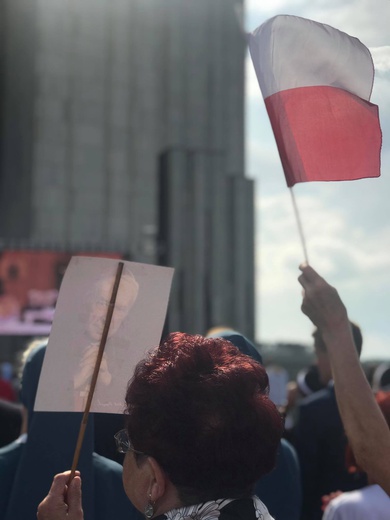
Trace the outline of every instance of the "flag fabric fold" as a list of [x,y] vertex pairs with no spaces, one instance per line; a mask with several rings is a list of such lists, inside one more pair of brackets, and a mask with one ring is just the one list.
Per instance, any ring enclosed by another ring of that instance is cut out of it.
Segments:
[[249,35],[249,49],[277,144],[288,187],[300,182],[348,180],[380,176],[380,157],[382,137],[379,120],[378,107],[369,102],[374,79],[374,67],[370,52],[359,40],[329,26],[295,16],[281,15],[270,19]]

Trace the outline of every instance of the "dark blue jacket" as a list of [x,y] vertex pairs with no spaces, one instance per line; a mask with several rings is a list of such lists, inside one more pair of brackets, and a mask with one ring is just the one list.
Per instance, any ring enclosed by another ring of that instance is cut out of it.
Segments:
[[[275,520],[297,520],[300,518],[302,497],[299,464],[295,450],[289,442],[282,439],[280,445],[274,470],[269,474],[263,477],[256,483],[255,492],[258,497],[262,500]],[[262,359],[259,353],[255,347],[245,336],[234,330],[226,329],[210,336],[211,337],[221,337],[228,340],[233,344],[243,353],[248,355],[260,363],[262,363]]]
[[299,412],[296,433],[296,446],[301,468],[303,499],[302,519],[313,520],[322,519],[321,496],[337,490],[346,491],[359,488],[365,485],[365,478],[360,475],[349,474],[345,465],[345,453],[347,441],[338,408],[333,385],[332,384],[324,389],[314,393],[301,401],[299,405]]
[[[22,444],[15,442],[0,449],[0,520],[36,520],[36,513],[38,505],[48,493],[55,474],[71,468],[76,443],[82,417],[82,413],[38,412],[32,411],[46,347],[42,346],[34,350],[28,358],[24,368],[22,384],[22,401],[28,410],[29,421],[27,442]],[[82,492],[84,516],[85,520],[110,520],[117,518],[132,520],[139,518],[139,514],[127,498],[122,486],[122,468],[119,464],[93,453],[94,438],[92,418],[91,416],[86,431],[78,465],[82,479]]]
[[270,473],[258,481],[255,488],[255,494],[264,502],[272,516],[277,520],[299,520],[301,512],[302,499],[300,473],[298,458],[295,450],[291,444],[286,440],[282,438],[277,458],[275,469]]

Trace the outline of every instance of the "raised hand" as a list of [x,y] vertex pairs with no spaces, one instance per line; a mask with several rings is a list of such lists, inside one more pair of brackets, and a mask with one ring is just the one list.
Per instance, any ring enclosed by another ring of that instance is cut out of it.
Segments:
[[348,322],[348,318],[346,309],[335,288],[330,285],[309,265],[303,264],[299,267],[302,272],[298,279],[303,288],[303,299],[301,307],[303,313],[306,314],[316,327],[322,332],[327,332],[335,330],[341,324]]

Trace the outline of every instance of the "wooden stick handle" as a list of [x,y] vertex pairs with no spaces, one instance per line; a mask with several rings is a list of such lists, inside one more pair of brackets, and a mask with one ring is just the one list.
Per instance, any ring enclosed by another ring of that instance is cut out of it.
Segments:
[[68,484],[71,482],[75,475],[85,433],[87,425],[92,400],[94,393],[102,359],[107,339],[115,304],[117,294],[124,265],[124,263],[119,261],[110,301],[108,307],[104,326],[97,356],[86,403],[84,412],[81,423],[77,441],[70,474]]

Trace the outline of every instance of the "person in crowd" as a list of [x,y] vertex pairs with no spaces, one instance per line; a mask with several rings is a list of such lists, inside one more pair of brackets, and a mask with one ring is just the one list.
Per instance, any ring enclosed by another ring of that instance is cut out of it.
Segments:
[[382,390],[386,391],[390,391],[390,362],[381,362],[376,368],[373,373],[372,380],[372,387],[375,392]]
[[[330,496],[323,497],[323,501],[325,506],[323,520],[364,520],[368,518],[372,520],[388,520],[390,512],[390,496],[373,480],[369,478],[369,485],[357,490],[344,493],[337,492]],[[390,392],[378,392],[376,396],[376,400],[384,416],[389,427],[390,427]],[[348,444],[346,463],[349,471],[353,472],[360,471],[352,451]]]
[[239,332],[233,329],[226,326],[216,326],[218,327],[213,327],[207,331],[206,336],[208,338],[223,338],[228,340],[240,350],[240,352],[249,356],[256,361],[262,365],[263,365],[262,357],[259,351],[249,339]]
[[[345,452],[347,441],[338,408],[335,395],[329,358],[326,347],[320,331],[316,329],[313,334],[317,365],[321,383],[326,386],[322,389],[303,399],[298,405],[298,419],[295,434],[295,441],[301,468],[303,497],[302,520],[320,520],[322,516],[321,497],[337,489],[345,491],[356,489],[365,485],[366,481],[362,476],[349,473],[345,466]],[[360,329],[356,324],[350,323],[356,349],[360,356],[362,346],[362,337]]]
[[386,493],[390,494],[390,434],[388,426],[378,405],[375,400],[374,395],[360,364],[358,355],[355,347],[347,311],[336,289],[329,284],[309,265],[303,264],[300,266],[301,274],[298,279],[303,288],[302,312],[307,315],[320,332],[328,353],[338,406],[348,440],[358,464]]
[[[137,366],[126,393],[126,428],[118,433],[116,437],[120,449],[126,452],[123,470],[123,484],[128,497],[147,519],[155,518],[160,520],[194,518],[199,520],[224,519],[266,520],[271,518],[266,507],[253,493],[254,483],[274,467],[283,427],[282,417],[267,395],[268,377],[262,366],[224,339],[189,335],[182,333],[172,333]],[[77,475],[67,487],[69,472],[56,475],[49,493],[38,507],[38,520],[81,520],[83,516],[81,506],[81,479]],[[83,475],[83,490],[86,479]]]
[[[280,444],[278,451],[275,468],[269,473],[257,481],[255,487],[255,493],[266,505],[271,515],[278,520],[299,520],[301,511],[301,505],[302,495],[300,477],[300,470],[297,455],[295,450],[289,442],[282,438]],[[262,359],[258,351],[251,341],[235,330],[226,328],[219,327],[211,329],[207,332],[207,337],[221,337],[229,341],[243,353],[262,363]]]
[[287,385],[287,402],[284,410],[285,418],[285,427],[284,438],[290,441],[294,447],[296,443],[296,427],[298,419],[298,407],[301,400],[317,391],[322,389],[325,386],[321,383],[317,365],[312,364],[309,366],[301,369],[298,373],[295,381],[290,381]]
[[19,436],[22,424],[22,407],[17,403],[13,403],[4,399],[0,399],[0,448],[10,443],[15,440]]
[[302,397],[306,397],[311,394],[324,388],[325,385],[321,382],[321,379],[317,364],[313,364],[299,371],[297,375],[297,385],[300,393]]
[[[45,495],[52,479],[53,474],[59,471],[66,465],[71,465],[81,421],[82,413],[34,412],[34,403],[46,347],[45,343],[34,346],[28,353],[23,372],[21,391],[21,400],[26,410],[26,419],[25,432],[14,442],[0,449],[0,520],[36,520],[37,505]],[[121,485],[122,468],[119,464],[93,453],[94,434],[92,421],[89,419],[80,456],[79,468],[85,478],[82,504],[86,520],[110,520],[114,518],[124,518],[135,520],[139,515],[127,498]]]
[[11,363],[7,362],[2,362],[0,365],[0,398],[12,402],[17,402],[17,396],[13,387],[12,382],[13,368]]

